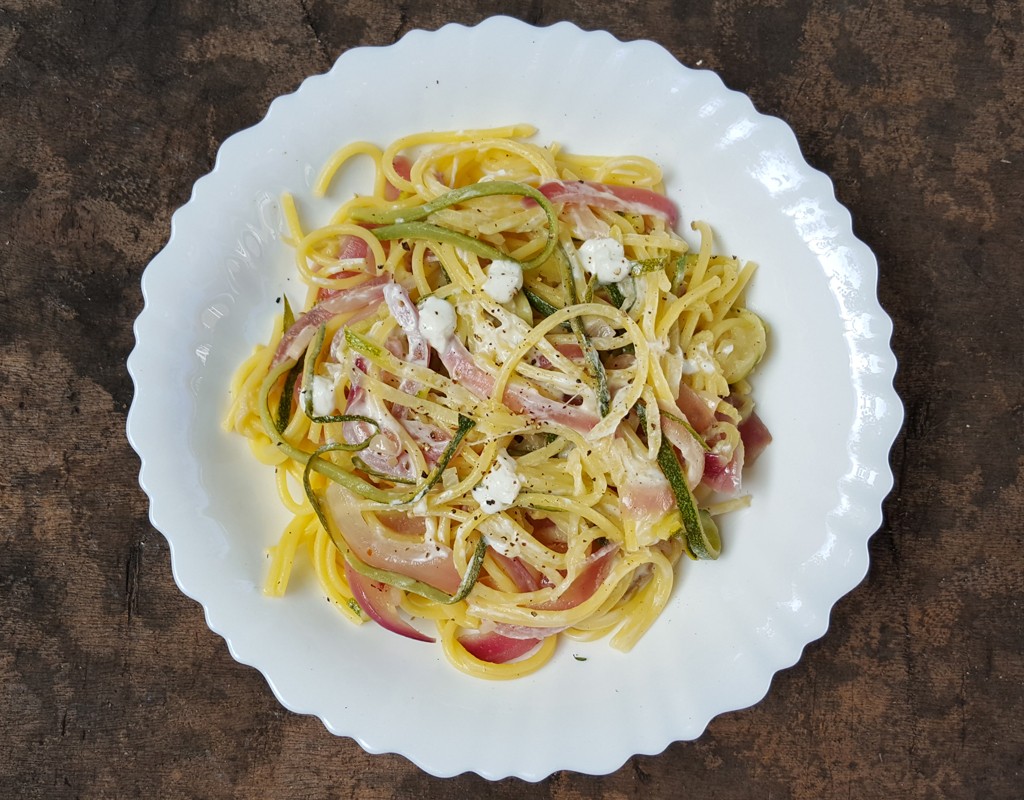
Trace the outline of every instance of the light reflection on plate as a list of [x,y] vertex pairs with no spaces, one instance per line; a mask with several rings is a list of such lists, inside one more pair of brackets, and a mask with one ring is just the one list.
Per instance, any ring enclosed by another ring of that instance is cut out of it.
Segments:
[[[633,754],[657,754],[673,741],[697,738],[713,716],[760,701],[775,671],[796,663],[805,645],[825,633],[832,604],[864,578],[868,539],[881,523],[881,503],[893,483],[887,454],[902,421],[902,407],[892,388],[891,324],[874,296],[878,270],[870,250],[853,236],[849,214],[836,202],[830,180],[805,164],[791,130],[781,121],[758,114],[744,95],[727,90],[713,73],[688,69],[651,42],[621,43],[606,33],[582,31],[566,22],[542,30],[499,16],[470,29],[452,24],[436,32],[413,31],[392,47],[351,49],[328,74],[307,79],[296,93],[275,100],[264,122],[225,141],[213,172],[196,183],[191,201],[173,216],[171,240],[143,274],[146,307],[136,322],[137,345],[128,362],[137,389],[128,420],[128,436],[143,462],[140,480],[151,500],[151,520],[170,542],[174,577],[183,591],[203,604],[209,626],[225,638],[235,659],[258,668],[287,708],[319,716],[331,731],[353,738],[370,752],[398,752],[437,776],[473,771],[487,777],[538,780],[562,768],[595,774],[612,772]],[[642,154],[664,165],[667,184],[686,221],[701,217],[713,224],[721,249],[761,263],[747,301],[771,325],[770,353],[753,377],[755,398],[776,440],[747,477],[754,505],[721,520],[725,551],[719,562],[685,563],[671,605],[652,630],[629,655],[612,651],[605,642],[565,645],[541,673],[512,683],[479,682],[450,669],[439,649],[345,622],[301,569],[285,599],[265,599],[259,591],[266,566],[264,553],[286,520],[274,497],[271,471],[252,462],[245,442],[220,431],[230,374],[255,343],[266,338],[282,291],[300,300],[288,250],[281,241],[280,193],[293,190],[307,219],[323,222],[336,201],[369,184],[358,164],[335,181],[330,202],[314,201],[309,188],[318,168],[339,145],[362,138],[383,144],[415,130],[481,127],[515,122],[536,124],[539,142],[557,140],[576,153]],[[565,86],[598,85],[603,91],[571,95]]]

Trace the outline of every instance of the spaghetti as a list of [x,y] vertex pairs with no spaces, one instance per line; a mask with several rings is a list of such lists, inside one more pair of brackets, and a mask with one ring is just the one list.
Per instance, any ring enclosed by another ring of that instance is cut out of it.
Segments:
[[716,558],[722,546],[714,517],[750,502],[741,492],[741,471],[771,439],[753,411],[749,374],[766,350],[766,326],[742,301],[755,265],[713,253],[713,231],[703,222],[692,223],[701,243],[694,253],[673,229],[679,214],[665,195],[660,168],[648,159],[583,157],[529,142],[535,129],[522,125],[499,129],[415,134],[382,149],[362,141],[343,148],[327,163],[314,188],[322,197],[349,159],[370,158],[376,170],[373,192],[343,202],[327,225],[306,232],[290,195],[282,203],[298,272],[309,289],[299,315],[286,302],[273,334],[236,372],[226,427],[247,437],[256,459],[276,467],[278,493],[292,517],[272,551],[266,592],[283,595],[297,558],[309,558],[328,598],[355,623],[370,620],[409,638],[439,642],[453,665],[471,675],[502,680],[529,674],[550,659],[561,636],[587,640],[610,636],[611,646],[628,651],[653,623],[668,602],[679,557]]

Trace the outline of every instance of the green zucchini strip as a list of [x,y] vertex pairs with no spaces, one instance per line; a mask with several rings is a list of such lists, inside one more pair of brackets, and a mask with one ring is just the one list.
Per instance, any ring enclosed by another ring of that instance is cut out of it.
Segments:
[[544,317],[549,316],[561,310],[545,300],[538,294],[528,288],[524,287],[523,291],[531,307],[539,314]]
[[699,513],[703,531],[703,536],[693,540],[687,539],[687,544],[696,558],[703,560],[716,560],[721,553],[721,540],[718,528],[709,512],[700,508]]
[[675,273],[672,279],[672,291],[680,295],[680,291],[683,287],[687,270],[691,270],[695,267],[698,260],[699,254],[695,253],[685,253],[676,260],[675,265]]
[[668,261],[667,257],[656,257],[631,262],[630,274],[634,277],[664,269]]
[[699,434],[688,421],[684,418],[662,410],[661,415],[683,426],[693,437],[705,452],[710,452],[712,448],[707,442],[704,437]]
[[608,284],[602,284],[602,286],[607,292],[612,302],[612,304],[621,309],[625,300],[625,296],[617,284],[612,283]]
[[550,507],[531,503],[527,507],[540,511],[552,513],[557,513],[563,511],[564,509],[554,507]]
[[414,485],[415,481],[413,480],[382,472],[371,467],[357,456],[353,456],[352,463],[360,470],[375,478],[386,480],[398,484],[403,484]]
[[349,328],[345,328],[345,335],[346,344],[354,350],[370,359],[380,359],[384,354],[383,349],[373,342],[357,333]]
[[[611,402],[606,373],[598,353],[584,330],[582,318],[575,316],[570,319],[570,325],[583,351],[589,372],[596,381],[600,416],[606,417],[610,409]],[[560,244],[557,249],[558,259],[563,286],[566,293],[567,306],[580,304],[569,258]]]
[[427,222],[417,221],[379,227],[372,230],[373,234],[381,241],[400,239],[412,239],[443,242],[492,260],[510,260],[509,256],[502,251],[472,236]]
[[294,313],[292,308],[286,295],[282,295],[283,303],[282,334],[286,333],[291,328],[295,321]]
[[296,361],[288,372],[278,405],[278,415],[275,426],[277,431],[282,434],[287,427],[291,418],[292,410],[292,401],[296,382],[302,371],[302,367],[301,362]]
[[[537,293],[527,288],[523,288],[523,292],[533,310],[543,317],[546,317],[559,311],[560,309],[548,302]],[[571,331],[573,326],[568,322],[563,322],[560,327],[565,330]]]
[[371,230],[378,239],[387,240],[403,238],[436,240],[453,244],[490,259],[510,260],[510,256],[475,238],[423,221],[433,213],[460,203],[487,196],[511,195],[525,197],[537,202],[544,212],[548,226],[548,234],[544,249],[536,256],[520,263],[524,270],[535,268],[547,261],[557,244],[558,232],[558,220],[550,201],[536,189],[525,184],[508,181],[486,181],[452,190],[423,205],[410,208],[375,209],[359,208],[351,210],[351,218],[355,221],[381,225]]
[[[278,405],[278,414],[276,422],[276,428],[279,433],[283,433],[289,423],[292,412],[292,397],[296,381],[302,369],[297,362],[289,372]],[[283,295],[282,337],[283,337],[294,324],[295,320],[294,314],[286,295]]]
[[[663,435],[658,453],[657,461],[669,484],[677,503],[683,525],[682,532],[688,553],[692,558],[711,560],[717,559],[721,551],[721,541],[717,526],[706,511],[698,511],[696,501],[687,484],[683,467],[672,444]],[[646,407],[639,403],[636,407],[643,429],[647,428]],[[710,524],[705,527],[704,522],[705,518]]]

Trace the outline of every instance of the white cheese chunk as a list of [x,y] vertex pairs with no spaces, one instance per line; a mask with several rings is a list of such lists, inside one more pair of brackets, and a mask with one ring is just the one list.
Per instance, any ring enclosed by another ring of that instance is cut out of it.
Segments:
[[497,513],[511,507],[521,491],[521,482],[516,471],[516,462],[502,449],[498,454],[492,467],[484,476],[481,482],[472,490],[472,494],[479,504],[482,510],[488,513]]
[[594,238],[583,242],[579,249],[582,265],[588,275],[596,275],[599,282],[605,284],[618,283],[630,275],[631,263],[625,257],[624,250],[622,244],[613,238]]
[[443,299],[431,296],[426,298],[419,309],[418,330],[432,348],[439,353],[443,352],[454,334],[456,326],[456,312],[452,305]]
[[482,287],[484,292],[498,303],[508,303],[523,286],[523,273],[521,265],[517,262],[506,260],[494,260],[487,269],[487,277]]

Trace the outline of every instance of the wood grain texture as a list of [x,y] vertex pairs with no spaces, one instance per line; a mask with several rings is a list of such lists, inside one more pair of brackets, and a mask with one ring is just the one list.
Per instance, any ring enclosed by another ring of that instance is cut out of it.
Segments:
[[[435,3],[308,0],[138,3],[9,0],[0,5],[0,427],[5,444],[0,456],[0,798],[105,798],[582,798],[1018,798],[1024,794],[1024,491],[1022,450],[1024,343],[1019,305],[1024,287],[1024,63],[1021,4],[1005,1],[698,0],[648,3],[439,0]],[[897,478],[865,582],[835,607],[830,632],[776,679],[763,703],[716,719],[697,742],[673,744],[661,756],[633,758],[609,777],[556,774],[540,783],[431,778],[399,756],[375,756],[278,705],[260,674],[233,661],[197,606],[174,586],[166,542],[147,522],[147,500],[137,485],[138,462],[122,433],[133,390],[125,369],[144,266],[166,241],[170,218],[230,133],[258,122],[272,100],[356,45],[388,45],[412,28],[436,28],[451,20],[470,24],[500,11],[539,25],[565,19],[627,39],[654,38],[686,64],[710,67],[760,108],[791,123],[810,163],[828,173],[880,264],[879,298],[893,318],[907,422],[891,456]]]

